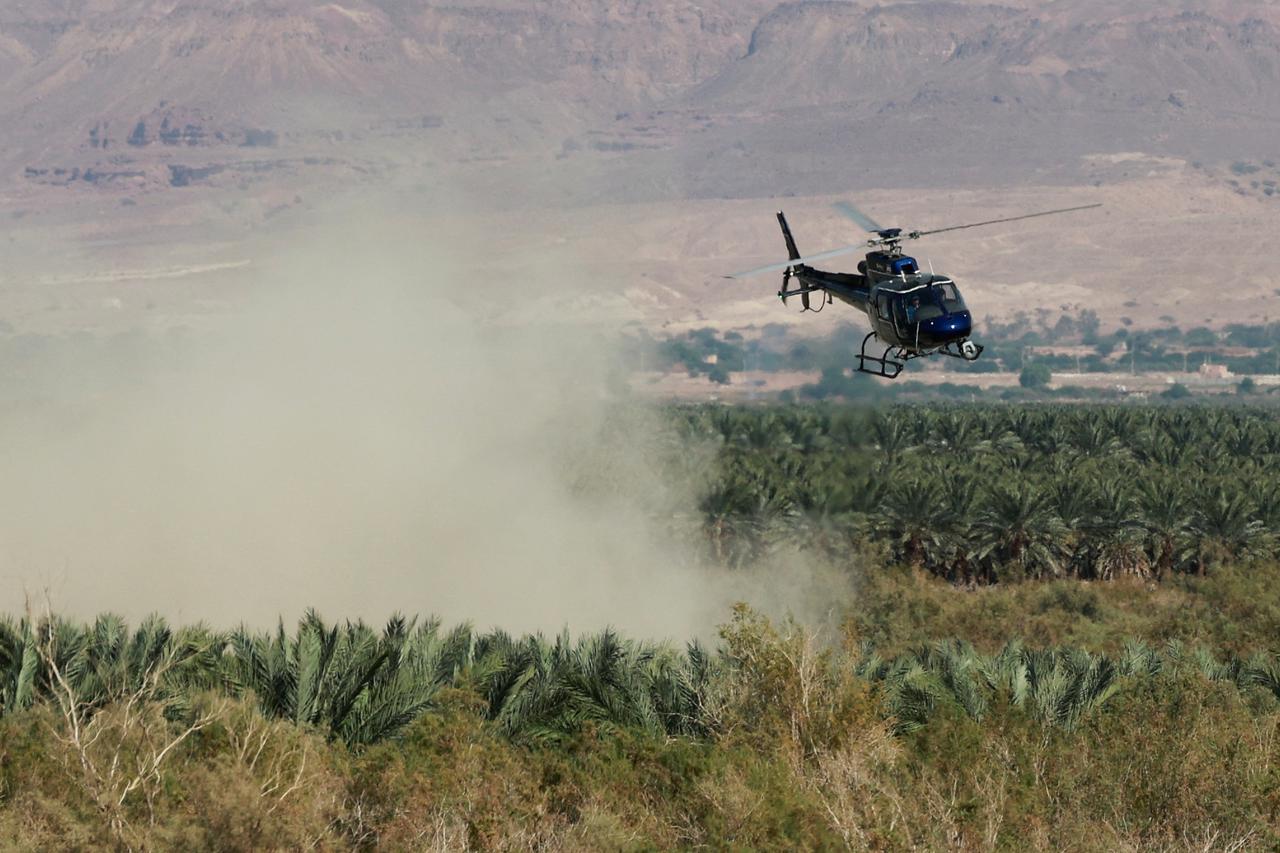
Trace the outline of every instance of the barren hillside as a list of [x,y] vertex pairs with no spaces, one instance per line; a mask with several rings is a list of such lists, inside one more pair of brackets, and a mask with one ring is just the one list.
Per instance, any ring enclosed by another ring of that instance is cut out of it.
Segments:
[[[1010,289],[1039,281],[1050,293],[1105,300],[1144,279],[1122,271],[1172,257],[1177,311],[1226,316],[1240,312],[1199,304],[1208,273],[1186,256],[1189,235],[1230,228],[1249,249],[1228,263],[1258,295],[1272,291],[1270,245],[1247,237],[1276,221],[1280,117],[1280,10],[1253,0],[1140,0],[1123,8],[1092,0],[911,3],[543,0],[435,3],[412,0],[224,2],[217,0],[35,0],[0,8],[0,207],[11,227],[0,252],[9,313],[50,327],[91,328],[101,299],[118,300],[118,282],[168,269],[220,269],[246,259],[251,236],[299,227],[335,200],[381,198],[386,216],[422,220],[480,245],[468,260],[483,270],[523,269],[541,246],[564,245],[626,316],[654,322],[748,322],[749,309],[717,313],[712,279],[773,251],[770,213],[778,205],[810,213],[845,194],[918,226],[962,220],[991,206],[1102,198],[1115,206],[1104,221],[1055,223],[1053,234],[1103,227],[1103,233],[1019,256],[1020,233],[947,243],[936,250]],[[833,219],[800,238],[815,249],[851,236]],[[484,238],[498,223],[525,254],[505,259]],[[46,317],[49,282],[62,282],[53,301],[85,308]],[[1011,240],[1009,267],[983,260]]]

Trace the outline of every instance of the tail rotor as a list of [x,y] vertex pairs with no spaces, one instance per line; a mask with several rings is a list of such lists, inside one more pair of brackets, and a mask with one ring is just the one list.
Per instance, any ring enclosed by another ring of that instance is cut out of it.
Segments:
[[[850,251],[858,247],[853,247],[806,258],[802,257],[793,238],[783,212],[779,211],[776,215],[784,238],[789,258],[786,262],[768,265],[745,272],[726,276],[728,278],[740,278],[766,272],[782,270],[783,274],[782,289],[777,293],[784,304],[790,296],[800,296],[802,304],[802,311],[819,311],[823,309],[811,307],[810,294],[815,291],[825,293],[825,288],[819,284],[808,284],[803,276],[806,262]],[[794,290],[788,290],[790,279],[797,277],[802,285]],[[830,293],[820,296],[820,304],[824,306],[830,303]]]
[[[801,259],[801,257],[784,215],[782,211],[778,211],[776,215],[782,232],[788,253],[789,259],[793,261]],[[794,273],[794,267],[789,265],[784,269],[782,289],[779,294],[785,303],[787,296],[791,295],[788,291],[788,284]],[[802,312],[814,310],[810,305],[810,292],[808,288],[802,287],[798,291],[801,298]]]
[[[788,290],[789,282],[793,275],[793,271],[792,267],[787,267],[783,273],[782,287],[778,294],[785,304],[787,297],[795,294]],[[802,312],[814,310],[810,306],[810,291],[802,288],[795,292],[801,297],[802,308]]]

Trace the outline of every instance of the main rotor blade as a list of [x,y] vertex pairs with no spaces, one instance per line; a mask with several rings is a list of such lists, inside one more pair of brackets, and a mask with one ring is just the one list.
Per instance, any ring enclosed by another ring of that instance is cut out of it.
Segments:
[[833,205],[834,208],[853,221],[860,227],[869,232],[878,232],[884,229],[873,220],[862,212],[849,202],[845,201],[840,201]]
[[1056,214],[1071,212],[1102,207],[1101,203],[1092,204],[1046,211],[961,225],[952,226],[924,231],[913,231],[906,235],[909,239],[916,239],[928,235],[976,227],[1010,222]]
[[870,244],[864,243],[849,246],[761,267],[746,271],[723,276],[725,278],[737,279],[773,271],[777,271],[804,264],[864,249]]

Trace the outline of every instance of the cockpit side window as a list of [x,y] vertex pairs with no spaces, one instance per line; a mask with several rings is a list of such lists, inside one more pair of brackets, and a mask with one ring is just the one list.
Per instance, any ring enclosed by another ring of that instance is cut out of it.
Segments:
[[881,293],[878,297],[878,310],[880,318],[886,320],[890,320],[890,298],[887,294]]

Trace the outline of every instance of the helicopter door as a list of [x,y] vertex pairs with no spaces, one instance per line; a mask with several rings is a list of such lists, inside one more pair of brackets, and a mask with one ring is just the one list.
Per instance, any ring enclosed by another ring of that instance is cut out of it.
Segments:
[[906,298],[900,294],[896,294],[896,298],[892,299],[893,317],[896,330],[900,336],[904,335],[913,325],[909,320],[907,311]]
[[896,324],[892,315],[892,299],[890,293],[880,292],[877,297],[877,312],[880,323],[886,326],[894,327],[896,332]]

